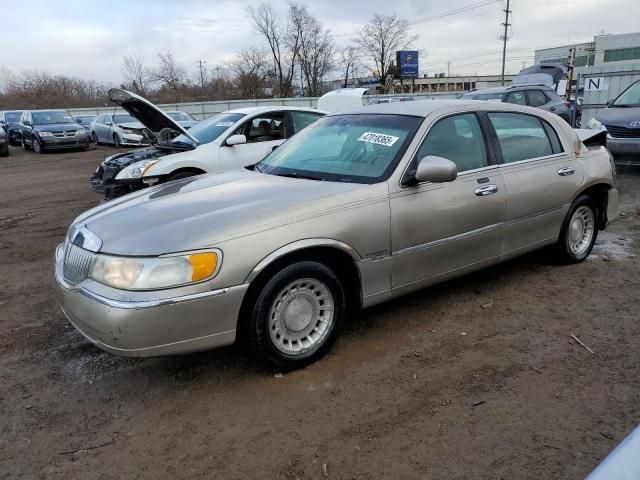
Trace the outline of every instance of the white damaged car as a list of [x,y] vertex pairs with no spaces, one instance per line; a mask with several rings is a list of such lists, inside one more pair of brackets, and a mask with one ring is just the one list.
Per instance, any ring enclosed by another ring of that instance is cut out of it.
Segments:
[[327,113],[311,108],[280,106],[250,107],[231,110],[213,115],[187,130],[163,111],[142,97],[122,89],[112,89],[109,93],[111,100],[135,117],[153,137],[151,147],[117,154],[106,158],[100,165],[91,179],[92,190],[104,195],[106,201],[148,186],[204,173],[224,172],[255,164],[287,139]]

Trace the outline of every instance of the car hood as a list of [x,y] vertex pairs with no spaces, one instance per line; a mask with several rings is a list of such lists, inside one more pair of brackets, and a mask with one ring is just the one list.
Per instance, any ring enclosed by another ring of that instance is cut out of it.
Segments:
[[[638,128],[639,123],[634,122],[640,122],[640,107],[609,107],[602,110],[596,115],[596,119],[605,125],[615,126],[629,128]],[[633,121],[634,126],[630,125]]]
[[166,149],[162,149],[155,147],[149,147],[147,148],[137,149],[127,152],[123,152],[106,157],[101,164],[104,167],[109,167],[111,168],[116,167],[123,168],[136,162],[153,158],[157,158],[177,152]]
[[566,77],[567,71],[567,67],[558,63],[552,63],[548,64],[538,64],[521,70],[513,80],[511,84],[515,86],[532,85],[538,85],[541,83],[545,85],[552,86],[554,85]]
[[117,88],[113,88],[109,90],[109,98],[139,121],[146,127],[154,133],[158,133],[163,129],[168,128],[186,135],[190,138],[197,144],[198,142],[181,126],[153,104],[144,98],[126,90]]
[[[191,177],[146,189],[96,207],[77,218],[73,225],[82,224],[102,239],[102,252],[124,255],[157,255],[209,247],[238,236],[250,234],[319,215],[329,208],[340,208],[344,203],[362,201],[370,190],[371,185],[318,181],[279,177],[245,170]],[[328,197],[334,197],[332,201],[317,201]],[[352,191],[356,196],[350,195],[340,196]]]
[[146,127],[141,123],[139,122],[125,122],[127,123],[121,123],[116,126],[120,127],[132,129],[141,129]]

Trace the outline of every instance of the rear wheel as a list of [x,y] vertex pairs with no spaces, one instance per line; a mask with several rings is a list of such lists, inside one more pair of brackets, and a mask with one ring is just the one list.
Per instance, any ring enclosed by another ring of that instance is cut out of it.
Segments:
[[256,298],[246,324],[246,338],[254,355],[279,368],[287,370],[303,367],[316,361],[326,353],[336,338],[339,327],[345,315],[346,307],[345,295],[342,285],[332,270],[320,263],[312,261],[303,261],[285,267],[270,278],[262,287]]
[[1,147],[0,148],[0,157],[8,157],[9,155],[9,145],[8,143]]
[[565,263],[577,263],[583,261],[590,253],[596,240],[598,232],[597,215],[597,208],[596,204],[592,198],[586,195],[580,195],[573,203],[563,224],[559,239],[556,245],[556,250],[561,261]]

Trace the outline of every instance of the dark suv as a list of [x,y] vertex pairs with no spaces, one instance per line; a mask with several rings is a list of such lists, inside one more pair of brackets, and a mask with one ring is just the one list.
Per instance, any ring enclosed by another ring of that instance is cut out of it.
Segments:
[[6,131],[8,139],[8,143],[13,146],[20,146],[20,124],[19,124],[22,111],[0,111],[0,126],[4,127],[5,132]]
[[23,112],[20,120],[22,145],[25,150],[31,149],[36,153],[41,153],[47,150],[76,149],[89,148],[89,142],[84,128],[78,124],[70,114],[63,110],[33,110]]
[[570,123],[570,114],[569,103],[564,101],[552,88],[544,85],[522,85],[524,86],[501,87],[470,91],[461,96],[462,99],[471,100],[478,100],[495,101],[525,105],[542,109],[556,114],[569,123]]

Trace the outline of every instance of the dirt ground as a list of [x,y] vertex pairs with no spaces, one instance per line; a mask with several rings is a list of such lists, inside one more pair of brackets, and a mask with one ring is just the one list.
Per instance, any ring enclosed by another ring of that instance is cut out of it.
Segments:
[[[622,215],[601,236],[590,260],[575,266],[556,266],[544,251],[366,310],[343,328],[341,337],[327,358],[303,370],[282,375],[248,361],[238,347],[172,358],[124,359],[97,350],[69,326],[55,302],[51,284],[52,254],[74,217],[100,200],[89,188],[89,176],[109,149],[101,147],[96,151],[35,155],[13,148],[10,157],[0,162],[0,478],[129,479],[146,478],[299,479],[579,479],[589,473],[640,421],[640,170],[627,169],[618,173]],[[572,333],[593,350],[594,355],[570,338]]]

